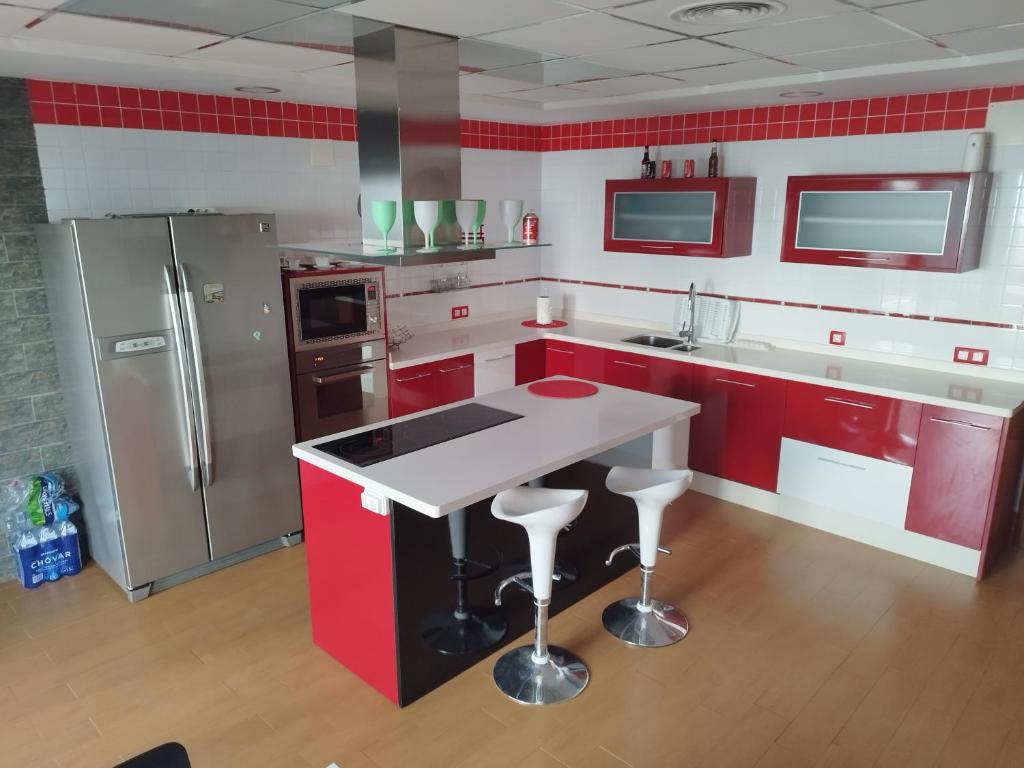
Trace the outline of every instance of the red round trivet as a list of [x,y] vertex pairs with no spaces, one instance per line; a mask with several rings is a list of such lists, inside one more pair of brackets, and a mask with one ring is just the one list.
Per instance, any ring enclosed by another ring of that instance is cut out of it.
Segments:
[[594,395],[599,391],[597,386],[591,383],[577,380],[550,380],[536,382],[529,385],[527,390],[536,395],[554,398],[580,398]]
[[534,320],[526,320],[521,323],[522,326],[530,328],[539,328],[544,329],[565,327],[568,322],[561,320],[554,320],[548,324],[541,324]]

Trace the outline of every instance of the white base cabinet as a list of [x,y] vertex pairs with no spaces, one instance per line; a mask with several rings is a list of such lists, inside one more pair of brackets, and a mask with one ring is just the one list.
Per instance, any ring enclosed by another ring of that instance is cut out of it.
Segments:
[[515,345],[507,346],[474,353],[474,388],[476,397],[490,393],[514,387],[516,379],[516,372]]

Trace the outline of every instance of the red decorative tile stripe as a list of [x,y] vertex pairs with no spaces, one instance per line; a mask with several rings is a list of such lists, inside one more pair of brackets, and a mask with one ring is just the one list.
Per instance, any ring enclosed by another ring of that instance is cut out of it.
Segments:
[[461,119],[461,147],[468,148],[525,151],[540,151],[541,126],[470,119]]
[[540,132],[540,151],[578,150],[657,145],[703,144],[715,139],[725,142],[880,134],[984,128],[989,103],[1024,99],[1024,85],[1015,85],[873,98],[807,103],[797,103],[542,126]]

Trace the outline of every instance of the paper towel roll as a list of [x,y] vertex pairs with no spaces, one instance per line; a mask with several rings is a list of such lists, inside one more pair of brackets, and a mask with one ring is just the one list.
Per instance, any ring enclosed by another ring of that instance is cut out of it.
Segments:
[[536,306],[536,323],[548,326],[552,321],[550,302],[550,297],[546,296],[538,296]]

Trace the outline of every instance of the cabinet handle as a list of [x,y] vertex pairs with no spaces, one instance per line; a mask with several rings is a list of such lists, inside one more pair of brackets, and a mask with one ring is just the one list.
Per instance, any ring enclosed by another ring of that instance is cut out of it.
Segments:
[[570,355],[574,354],[574,350],[566,350],[555,348],[549,348],[548,352],[549,351],[564,354],[570,354]]
[[472,363],[467,363],[451,368],[443,368],[439,369],[439,372],[444,373],[454,372],[457,371],[472,367]]
[[873,262],[890,261],[889,257],[875,257],[859,256],[839,255],[838,258],[847,260],[862,261]]
[[493,362],[502,360],[510,358],[514,356],[514,353],[510,353],[508,354],[493,358],[489,358],[485,359],[485,362]]
[[828,458],[819,456],[816,460],[860,471],[866,471],[866,467],[859,466]]
[[425,372],[413,376],[402,379],[396,377],[395,380],[398,383],[404,383],[424,378],[433,375],[432,372]]
[[824,401],[827,402],[851,406],[870,410],[874,410],[874,405],[857,401],[850,400],[842,398],[829,396],[824,398]]
[[641,244],[641,248],[664,250],[673,249],[677,247],[676,245],[663,245],[665,246],[653,245]]
[[315,384],[320,385],[325,385],[334,383],[352,378],[360,377],[366,373],[370,373],[374,370],[373,366],[369,365],[346,372],[327,376],[314,376],[312,379]]
[[747,383],[725,378],[716,378],[715,381],[723,383],[731,384],[751,388],[756,388],[756,384]]
[[940,423],[958,426],[973,429],[985,431],[988,431],[992,428],[988,426],[974,424],[969,422],[962,421],[937,417],[930,417],[930,421]]
[[645,369],[649,367],[645,364],[643,364],[619,360],[612,360],[616,364],[632,367]]

